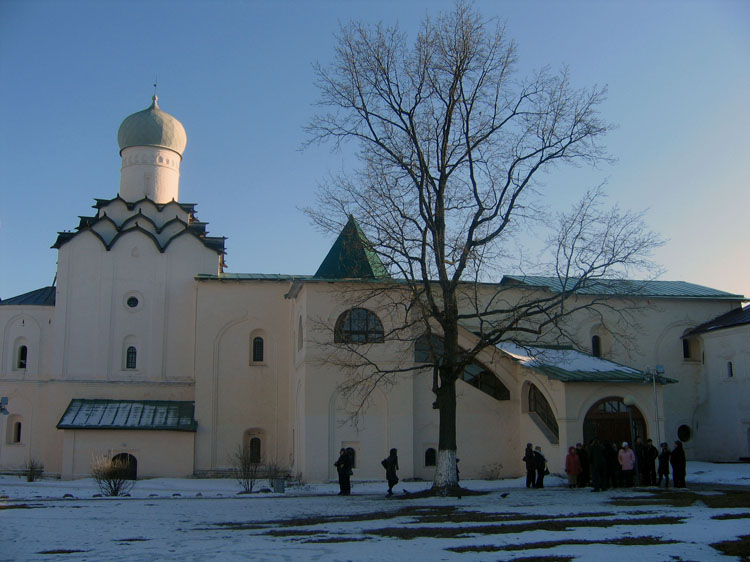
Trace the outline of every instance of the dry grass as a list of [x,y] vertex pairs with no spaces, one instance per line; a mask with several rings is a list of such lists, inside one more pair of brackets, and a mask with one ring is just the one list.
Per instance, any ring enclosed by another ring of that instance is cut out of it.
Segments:
[[498,546],[491,545],[477,546],[457,547],[447,548],[447,550],[459,553],[474,552],[492,552],[522,550],[547,549],[567,545],[591,545],[602,544],[628,546],[642,546],[672,544],[679,542],[672,540],[664,540],[660,538],[652,536],[642,536],[640,537],[627,537],[614,539],[598,540],[573,539],[552,541],[544,541],[532,543],[526,543]]
[[696,501],[702,502],[708,507],[717,509],[750,507],[750,490],[731,490],[723,489],[711,494],[700,494],[693,491],[677,491],[647,490],[652,496],[638,497],[613,497],[611,502],[615,505],[628,507],[637,506],[669,506],[679,508],[692,506]]
[[672,525],[682,523],[684,518],[668,516],[628,519],[589,520],[563,519],[552,519],[518,524],[484,525],[466,526],[453,528],[445,527],[391,527],[367,531],[368,534],[408,540],[416,538],[452,538],[465,537],[471,535],[484,535],[515,534],[530,531],[567,531],[574,528],[607,528],[622,525],[626,526],[647,525]]
[[750,535],[739,536],[736,540],[710,544],[712,547],[720,551],[726,555],[738,557],[741,561],[746,562],[750,561]]
[[724,514],[712,516],[711,518],[717,520],[726,520],[741,519],[750,518],[750,513],[738,513],[736,514]]

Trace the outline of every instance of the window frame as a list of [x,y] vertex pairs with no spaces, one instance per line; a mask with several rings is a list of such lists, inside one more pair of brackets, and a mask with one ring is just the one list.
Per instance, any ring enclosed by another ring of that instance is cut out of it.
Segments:
[[265,344],[263,336],[254,336],[252,340],[252,363],[260,363],[264,362],[265,348]]
[[22,344],[17,347],[16,359],[15,366],[16,370],[26,370],[28,367],[28,347],[26,344]]
[[546,398],[539,388],[530,382],[528,393],[528,412],[535,414],[540,420],[552,433],[559,441],[559,426],[551,406]]
[[334,333],[334,343],[357,344],[363,344],[384,343],[384,331],[382,322],[378,316],[372,311],[366,308],[358,307],[353,307],[343,312],[338,318],[335,324]]
[[137,370],[137,349],[135,345],[130,345],[126,347],[125,358],[125,370]]

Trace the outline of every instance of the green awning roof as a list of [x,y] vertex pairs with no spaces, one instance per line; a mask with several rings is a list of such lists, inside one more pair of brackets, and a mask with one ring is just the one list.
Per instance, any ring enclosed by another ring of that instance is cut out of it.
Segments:
[[501,284],[540,288],[555,292],[560,292],[564,289],[573,290],[577,294],[588,295],[636,297],[656,298],[718,299],[723,300],[744,300],[742,295],[733,294],[707,287],[682,281],[637,280],[621,279],[589,279],[576,288],[579,283],[579,278],[572,278],[562,279],[550,276],[521,276],[505,275]]
[[571,348],[559,348],[535,346],[524,346],[509,342],[502,342],[496,346],[508,356],[525,367],[530,368],[550,378],[564,382],[590,382],[633,383],[652,382],[652,376],[656,377],[656,383],[665,384],[678,381],[659,375],[653,375],[610,361],[589,355]]
[[126,400],[90,399],[73,399],[57,425],[57,429],[96,429],[119,430],[153,430],[196,431],[197,423],[194,417],[194,402],[182,401],[162,401],[146,400],[142,401]]

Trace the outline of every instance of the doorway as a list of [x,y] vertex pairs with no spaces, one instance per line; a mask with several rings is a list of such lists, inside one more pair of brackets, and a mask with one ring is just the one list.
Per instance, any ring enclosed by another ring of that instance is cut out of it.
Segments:
[[[589,443],[595,436],[602,442],[606,441],[619,444],[625,441],[630,442],[640,437],[644,442],[647,437],[645,418],[639,409],[632,405],[630,414],[621,397],[607,397],[595,403],[588,411],[584,419],[583,430],[584,443]],[[629,423],[632,414],[633,431],[631,436]]]
[[121,463],[125,470],[123,478],[129,480],[137,480],[137,459],[133,455],[126,453],[121,453],[116,455],[112,459],[112,463]]

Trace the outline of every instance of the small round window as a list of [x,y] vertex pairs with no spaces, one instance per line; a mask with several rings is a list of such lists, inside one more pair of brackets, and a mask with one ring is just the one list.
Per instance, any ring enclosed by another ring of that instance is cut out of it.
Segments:
[[130,296],[127,300],[126,302],[127,306],[131,308],[135,308],[137,307],[139,303],[139,299],[138,298],[134,296]]
[[681,425],[678,429],[677,434],[680,441],[685,442],[689,441],[691,437],[691,428],[687,425]]

